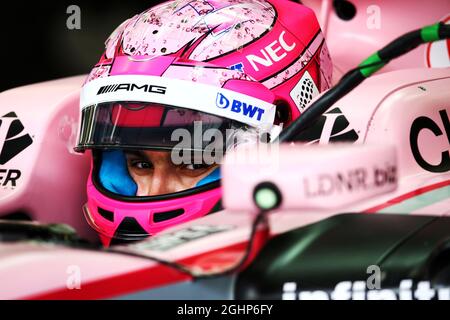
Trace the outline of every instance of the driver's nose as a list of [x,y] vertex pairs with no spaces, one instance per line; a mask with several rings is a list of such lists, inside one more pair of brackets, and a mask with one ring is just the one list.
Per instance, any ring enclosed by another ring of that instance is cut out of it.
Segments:
[[168,168],[159,166],[155,166],[154,172],[152,178],[149,190],[148,189],[149,194],[147,195],[151,196],[167,194],[176,192],[182,190],[178,190],[176,181],[177,179],[176,174],[175,176],[170,168]]
[[138,196],[152,196],[168,194],[178,192],[186,189],[182,182],[182,177],[179,176],[179,172],[177,171],[177,167],[172,164],[170,152],[149,151],[147,154],[152,163],[154,168],[151,177],[148,182],[148,183],[138,188]]

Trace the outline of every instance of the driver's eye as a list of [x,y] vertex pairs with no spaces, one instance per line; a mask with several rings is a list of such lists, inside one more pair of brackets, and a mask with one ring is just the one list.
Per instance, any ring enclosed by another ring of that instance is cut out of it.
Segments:
[[185,166],[185,169],[190,170],[201,170],[206,169],[210,167],[210,165],[204,164],[189,164]]
[[151,169],[153,167],[151,163],[147,161],[143,161],[135,160],[136,161],[131,161],[131,166],[138,169]]

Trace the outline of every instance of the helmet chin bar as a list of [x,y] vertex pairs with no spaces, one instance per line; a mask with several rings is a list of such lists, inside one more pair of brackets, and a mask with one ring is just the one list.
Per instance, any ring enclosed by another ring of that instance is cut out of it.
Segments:
[[124,197],[109,193],[102,189],[95,186],[92,172],[88,184],[88,202],[84,211],[90,225],[105,238],[125,241],[138,240],[158,233],[165,229],[203,216],[221,209],[220,203],[221,197],[220,182],[212,183],[183,192],[160,196],[146,197]]

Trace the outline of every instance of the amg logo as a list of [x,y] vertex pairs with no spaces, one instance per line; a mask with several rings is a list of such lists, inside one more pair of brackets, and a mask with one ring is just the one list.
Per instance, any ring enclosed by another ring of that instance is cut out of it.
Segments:
[[116,84],[104,86],[99,89],[97,93],[97,95],[113,92],[116,92],[121,90],[128,91],[141,90],[145,92],[161,94],[165,94],[167,89],[167,87],[154,85],[149,85],[147,84],[139,86],[139,85],[131,83],[123,83],[119,84]]

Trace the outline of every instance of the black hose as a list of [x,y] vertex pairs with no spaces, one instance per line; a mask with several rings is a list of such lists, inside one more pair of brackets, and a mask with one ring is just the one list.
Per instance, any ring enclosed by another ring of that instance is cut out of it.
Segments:
[[307,129],[317,121],[321,115],[327,111],[330,107],[374,73],[380,69],[391,60],[401,56],[413,50],[421,44],[436,41],[443,39],[450,38],[450,26],[446,25],[441,22],[421,29],[409,32],[391,42],[361,63],[357,68],[351,70],[345,74],[335,87],[329,90],[313,103],[309,107],[303,114],[293,122],[284,130],[280,134],[273,142],[285,142],[295,140],[295,137]]

